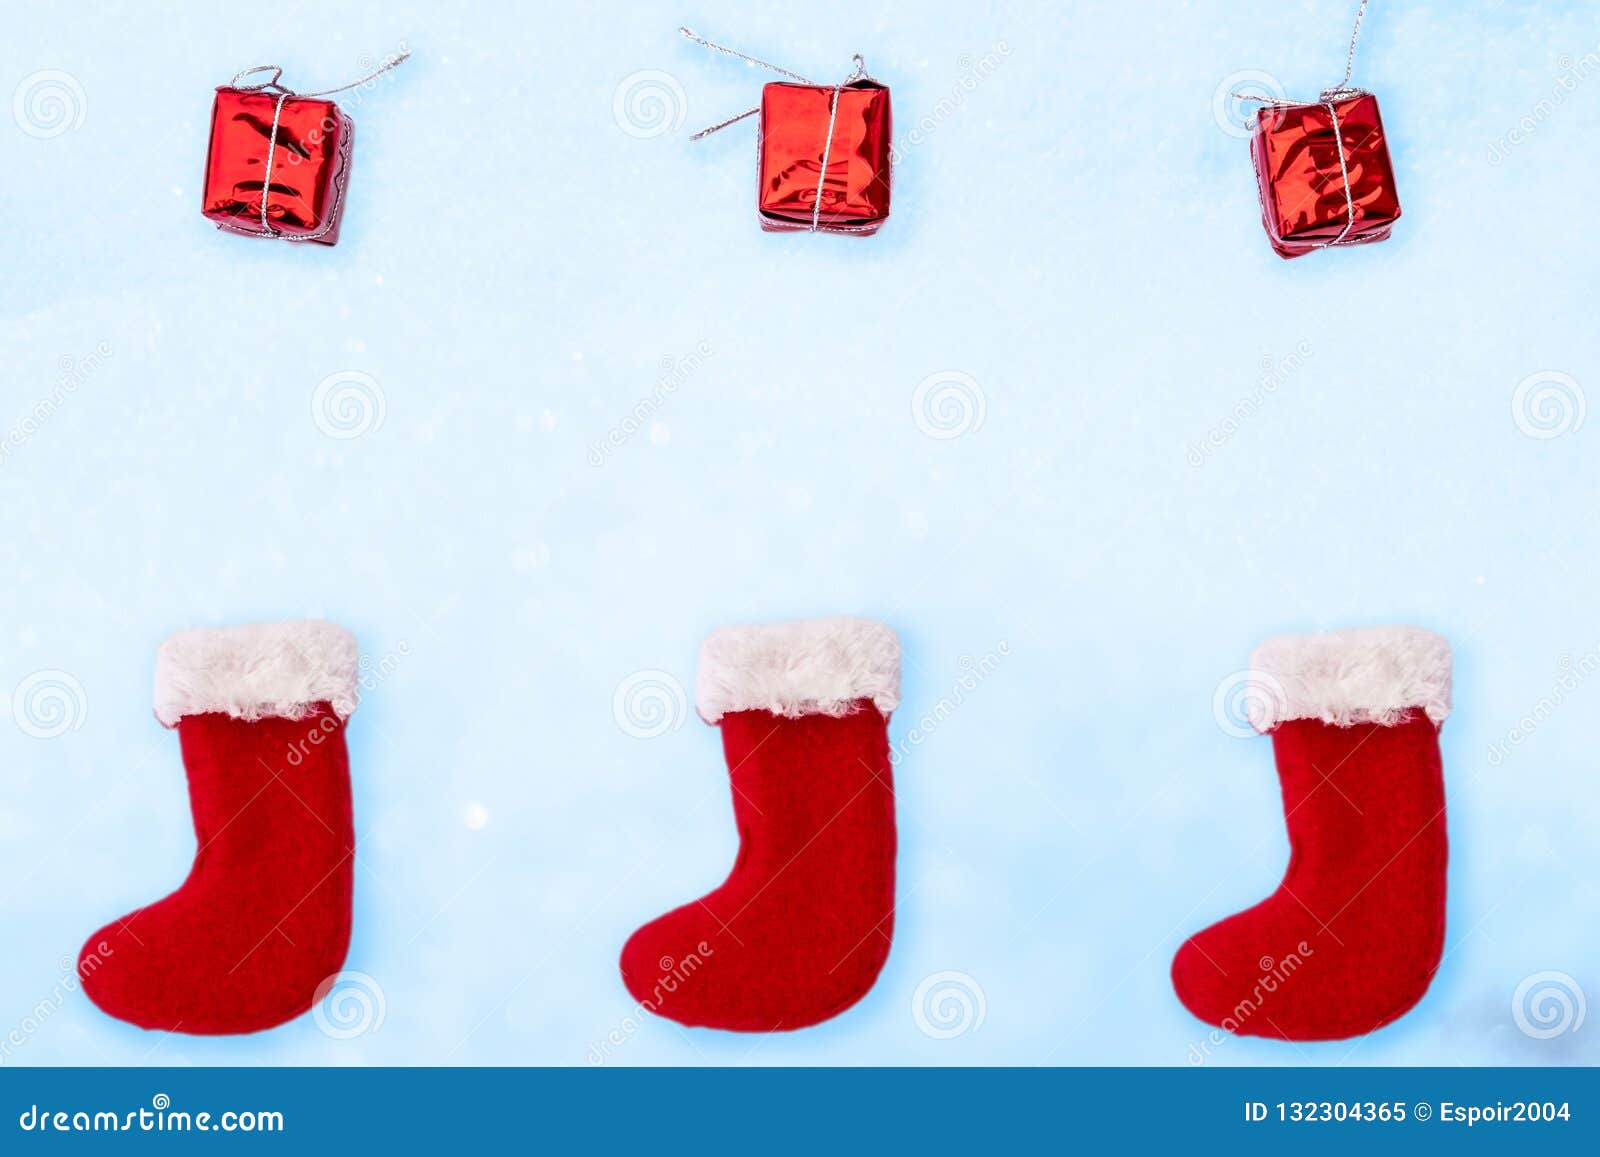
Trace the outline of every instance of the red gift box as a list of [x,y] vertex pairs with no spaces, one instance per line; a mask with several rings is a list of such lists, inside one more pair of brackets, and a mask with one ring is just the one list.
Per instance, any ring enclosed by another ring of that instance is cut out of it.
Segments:
[[354,124],[332,100],[290,96],[281,92],[218,87],[214,105],[202,204],[203,215],[225,229],[249,234],[332,245],[337,242],[351,163]]
[[760,114],[758,154],[758,215],[764,231],[814,230],[867,235],[876,232],[889,215],[891,179],[891,113],[889,88],[863,78],[837,87],[780,82],[764,85]]
[[1265,227],[1275,251],[1287,260],[1332,245],[1363,244],[1387,239],[1401,211],[1376,96],[1363,92],[1331,94],[1321,103],[1293,104],[1273,103],[1259,112],[1251,143]]

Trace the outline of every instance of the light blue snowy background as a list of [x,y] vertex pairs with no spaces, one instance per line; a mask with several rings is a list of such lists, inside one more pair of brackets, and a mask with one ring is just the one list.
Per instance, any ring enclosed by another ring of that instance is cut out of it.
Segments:
[[[1256,82],[1310,98],[1341,75],[1354,0],[1035,4],[571,5],[300,2],[223,19],[214,4],[81,4],[13,5],[0,46],[0,519],[0,777],[0,1035],[20,1031],[4,1063],[1568,1064],[1600,1061],[1600,951],[1600,418],[1583,419],[1600,381],[1595,315],[1600,27],[1583,2],[1377,2],[1368,17],[1355,79],[1380,93],[1405,213],[1392,241],[1283,263],[1268,248],[1229,87]],[[194,844],[177,741],[150,716],[152,655],[172,629],[321,615],[354,629],[371,666],[350,734],[359,840],[355,935],[341,1007],[239,1040],[160,1036],[117,1023],[59,986],[84,935],[182,881]],[[1444,632],[1456,647],[1456,712],[1443,731],[1452,854],[1447,953],[1431,992],[1409,1017],[1363,1040],[1315,1046],[1210,1037],[1173,997],[1167,966],[1184,936],[1270,892],[1288,855],[1269,740],[1237,737],[1233,676],[1266,634],[1400,621]],[[751,1038],[634,1019],[616,955],[635,926],[719,883],[737,846],[718,737],[689,708],[698,640],[716,625],[838,613],[886,618],[905,644],[905,703],[894,719],[902,851],[896,945],[878,985],[858,1007],[812,1031]],[[682,24],[816,78],[842,77],[857,50],[893,91],[899,149],[893,220],[872,239],[761,234],[753,217],[753,124],[690,145],[691,131],[752,104],[766,75],[683,41]],[[359,126],[344,239],[332,250],[219,234],[197,212],[212,88],[246,65],[276,62],[301,89],[341,84],[404,44],[415,57],[344,104]]]

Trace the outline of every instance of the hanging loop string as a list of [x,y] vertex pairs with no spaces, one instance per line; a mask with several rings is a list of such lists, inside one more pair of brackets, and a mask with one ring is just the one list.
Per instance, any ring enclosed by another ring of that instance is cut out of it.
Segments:
[[[230,83],[230,87],[243,91],[272,90],[286,95],[304,98],[313,98],[331,95],[361,86],[397,67],[411,56],[409,50],[403,49],[394,55],[383,60],[380,66],[363,77],[340,86],[318,91],[298,92],[282,84],[282,68],[272,64],[252,67],[238,72]],[[260,73],[272,73],[271,79],[255,84],[241,84],[244,78]]]
[[[272,172],[274,167],[282,109],[286,101],[292,98],[311,99],[332,95],[365,85],[398,66],[410,57],[410,50],[403,49],[382,62],[379,67],[359,79],[337,87],[311,92],[298,92],[282,84],[282,68],[275,65],[254,66],[236,74],[228,86],[246,92],[273,92],[277,94],[263,175],[260,219],[261,229],[258,235],[268,237],[284,236],[271,226],[268,211]],[[259,83],[242,84],[246,77],[269,72],[270,78]],[[290,240],[309,240],[320,233],[303,238],[284,237]]]
[[1347,54],[1347,68],[1338,90],[1347,90],[1352,76],[1357,45],[1360,31],[1369,0],[1361,0],[1354,24]]
[[815,82],[788,70],[710,41],[698,35],[686,27],[679,27],[680,34],[703,47],[776,73],[802,84],[810,85]]
[[1251,92],[1232,92],[1229,96],[1238,100],[1257,103],[1271,107],[1288,107],[1316,103],[1326,104],[1331,100],[1341,99],[1346,96],[1363,94],[1365,90],[1351,85],[1359,35],[1367,8],[1370,0],[1361,0],[1355,20],[1347,52],[1347,68],[1339,84],[1323,90],[1316,101],[1306,101],[1277,97],[1267,94]]
[[691,142],[699,140],[760,112],[760,106],[755,106],[692,134],[689,139]]
[[[250,68],[237,73],[230,83],[230,86],[241,91],[257,91],[267,89],[287,91],[281,84],[282,68],[275,65],[263,65]],[[273,75],[269,80],[256,84],[242,84],[243,79],[252,75],[269,72]]]
[[1265,107],[1286,108],[1319,103],[1328,110],[1337,147],[1346,205],[1346,225],[1337,238],[1325,243],[1323,247],[1345,244],[1356,223],[1356,205],[1336,102],[1365,94],[1366,90],[1351,85],[1358,39],[1369,0],[1361,0],[1355,19],[1347,53],[1347,66],[1343,77],[1339,83],[1322,91],[1316,101],[1302,101],[1251,92],[1234,92],[1229,96],[1241,101],[1258,103]]
[[[856,52],[852,57],[853,69],[847,77],[832,88],[829,101],[830,113],[810,228],[811,233],[819,230],[821,209],[836,122],[840,94],[845,87],[869,78],[863,55]],[[817,87],[814,82],[794,72],[705,39],[686,27],[680,27],[679,31],[686,38],[710,50],[771,71],[803,85]],[[758,113],[761,107],[757,105],[691,135],[690,140],[697,141]]]

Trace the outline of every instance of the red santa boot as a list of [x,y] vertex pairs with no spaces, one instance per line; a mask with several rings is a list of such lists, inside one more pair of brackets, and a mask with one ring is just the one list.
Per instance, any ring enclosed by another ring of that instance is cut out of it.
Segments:
[[1445,926],[1446,859],[1445,798],[1437,733],[1450,708],[1451,656],[1446,640],[1424,629],[1391,627],[1272,638],[1257,650],[1252,660],[1251,719],[1258,731],[1272,734],[1288,829],[1290,858],[1283,882],[1269,898],[1190,937],[1174,958],[1171,977],[1180,1000],[1197,1016],[1232,1033],[1298,1040],[1338,1039],[1364,1034],[1401,1016],[1422,998],[1441,959]]
[[179,731],[198,848],[188,878],[172,895],[121,917],[89,937],[79,960],[84,989],[104,1012],[144,1028],[200,1034],[244,1033],[271,1027],[310,1010],[319,984],[342,967],[350,935],[354,846],[345,723],[357,700],[358,652],[353,636],[328,622],[298,621],[176,633],[159,648],[155,684],[155,713],[162,724]]
[[854,617],[718,630],[702,646],[696,698],[701,717],[721,728],[741,846],[731,873],[720,887],[640,928],[622,950],[623,981],[643,1008],[687,1025],[760,1032],[794,1029],[827,1020],[866,995],[888,956],[893,926],[896,835],[887,719],[898,702],[899,650],[894,632],[880,623]]

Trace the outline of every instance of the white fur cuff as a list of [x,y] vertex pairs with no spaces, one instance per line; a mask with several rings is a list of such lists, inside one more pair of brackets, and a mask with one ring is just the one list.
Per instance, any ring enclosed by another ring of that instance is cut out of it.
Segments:
[[728,711],[762,710],[789,717],[816,714],[839,716],[851,712],[857,700],[868,699],[886,716],[899,704],[899,644],[893,631],[884,624],[864,618],[834,617],[761,626],[723,628],[712,633],[701,646],[695,702],[700,716],[713,725]]
[[247,720],[274,717],[296,719],[305,716],[314,704],[327,700],[342,719],[353,713],[358,697],[358,648],[353,634],[333,624],[312,619],[177,632],[158,648],[153,706],[158,720],[172,728],[186,715],[220,713]]
[[1317,719],[1342,727],[1368,722],[1388,726],[1399,723],[1411,709],[1422,709],[1438,725],[1449,715],[1451,702],[1451,653],[1448,641],[1433,632],[1413,627],[1394,626],[1272,637],[1257,648],[1252,657],[1251,674],[1254,683],[1247,710],[1257,731],[1267,732],[1280,723],[1296,719]]

